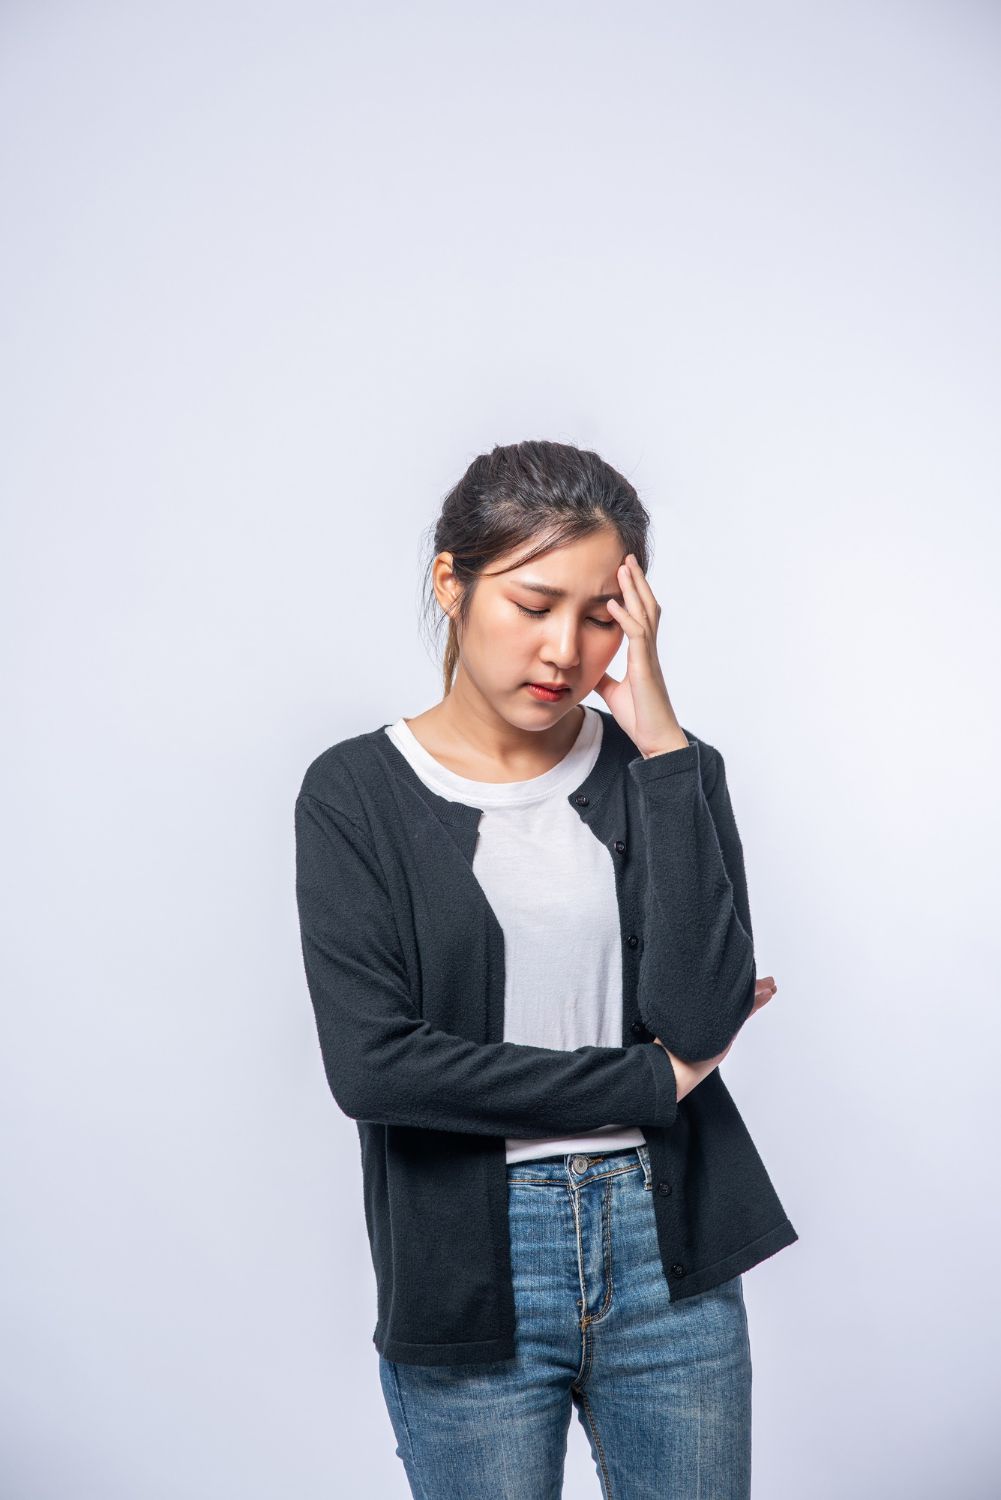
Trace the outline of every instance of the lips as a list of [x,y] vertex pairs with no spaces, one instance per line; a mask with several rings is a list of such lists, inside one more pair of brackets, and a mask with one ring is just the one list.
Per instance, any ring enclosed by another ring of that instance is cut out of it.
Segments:
[[560,700],[570,690],[568,684],[527,683],[526,685],[538,700],[553,703]]

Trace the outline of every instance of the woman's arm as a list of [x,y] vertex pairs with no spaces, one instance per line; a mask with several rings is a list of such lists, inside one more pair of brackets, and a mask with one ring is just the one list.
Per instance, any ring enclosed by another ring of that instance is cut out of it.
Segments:
[[341,811],[301,791],[295,804],[296,886],[304,963],[328,1083],[338,1105],[351,1118],[378,1123],[526,1138],[584,1132],[610,1123],[672,1125],[677,1113],[676,1080],[670,1060],[654,1042],[620,1047],[583,1046],[569,1051],[505,1042],[483,1044],[435,1028],[419,1016],[413,1004],[393,911],[376,855],[365,832]]
[[727,786],[723,756],[713,747],[694,739],[686,747],[629,762],[628,770],[638,786],[646,847],[647,909],[637,997],[642,1021],[677,1057],[688,1061],[705,1060],[725,1050],[753,1009],[755,997],[755,961],[743,853]]
[[640,1014],[649,1031],[664,1038],[680,1059],[709,1061],[727,1047],[752,1010],[755,994],[755,962],[741,846],[727,789],[722,755],[684,730],[671,703],[656,641],[662,610],[634,552],[618,568],[624,603],[609,599],[608,606],[628,638],[627,671],[620,682],[605,672],[595,687],[641,755],[627,764],[639,793],[646,848],[648,887],[645,940],[641,961],[638,998]]
[[[667,1049],[661,1039],[655,1037],[654,1042],[663,1047],[671,1061],[676,1080],[676,1093],[679,1101],[695,1088],[724,1060],[732,1045],[732,1040],[719,1054],[697,1062],[685,1062]],[[752,1014],[771,999],[778,989],[772,975],[756,981],[754,1002]]]

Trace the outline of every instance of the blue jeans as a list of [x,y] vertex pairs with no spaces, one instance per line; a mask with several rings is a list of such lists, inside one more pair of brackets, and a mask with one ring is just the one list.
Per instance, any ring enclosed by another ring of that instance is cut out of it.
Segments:
[[412,1494],[419,1500],[554,1500],[561,1495],[570,1414],[575,1409],[586,1432],[605,1500],[749,1500],[751,1473],[751,1358],[741,1275],[707,1291],[672,1303],[658,1248],[648,1148],[644,1145],[601,1155],[567,1154],[514,1163],[508,1166],[511,1245],[516,1314],[516,1355],[510,1359],[451,1366],[416,1366],[379,1358],[381,1383]]

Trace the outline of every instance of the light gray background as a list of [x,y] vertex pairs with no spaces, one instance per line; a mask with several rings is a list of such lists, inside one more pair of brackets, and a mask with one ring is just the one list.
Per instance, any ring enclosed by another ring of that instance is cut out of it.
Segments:
[[[999,8],[986,3],[394,5],[175,4],[6,4],[0,14],[3,177],[3,642],[6,655],[2,1299],[3,1493],[15,1500],[302,1500],[408,1494],[378,1382],[356,1131],[327,1092],[301,965],[293,884],[292,805],[305,765],[328,744],[436,702],[440,680],[415,614],[424,530],[473,455],[498,443],[539,436],[593,446],[631,478],[653,513],[661,656],[680,719],[723,750],[748,864],[759,964],[780,987],[723,1067],[801,1240],[745,1277],[754,1356],[754,1496],[985,1499],[999,1488],[997,1119],[999,259]],[[572,1423],[566,1496],[600,1494],[582,1430]]]

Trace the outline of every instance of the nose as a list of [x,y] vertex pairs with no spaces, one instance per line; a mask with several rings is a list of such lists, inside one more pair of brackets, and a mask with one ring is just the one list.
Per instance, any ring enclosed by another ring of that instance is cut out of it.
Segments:
[[564,672],[578,663],[580,658],[577,636],[577,628],[572,621],[561,626],[557,624],[553,627],[552,633],[547,641],[546,659],[549,664]]

